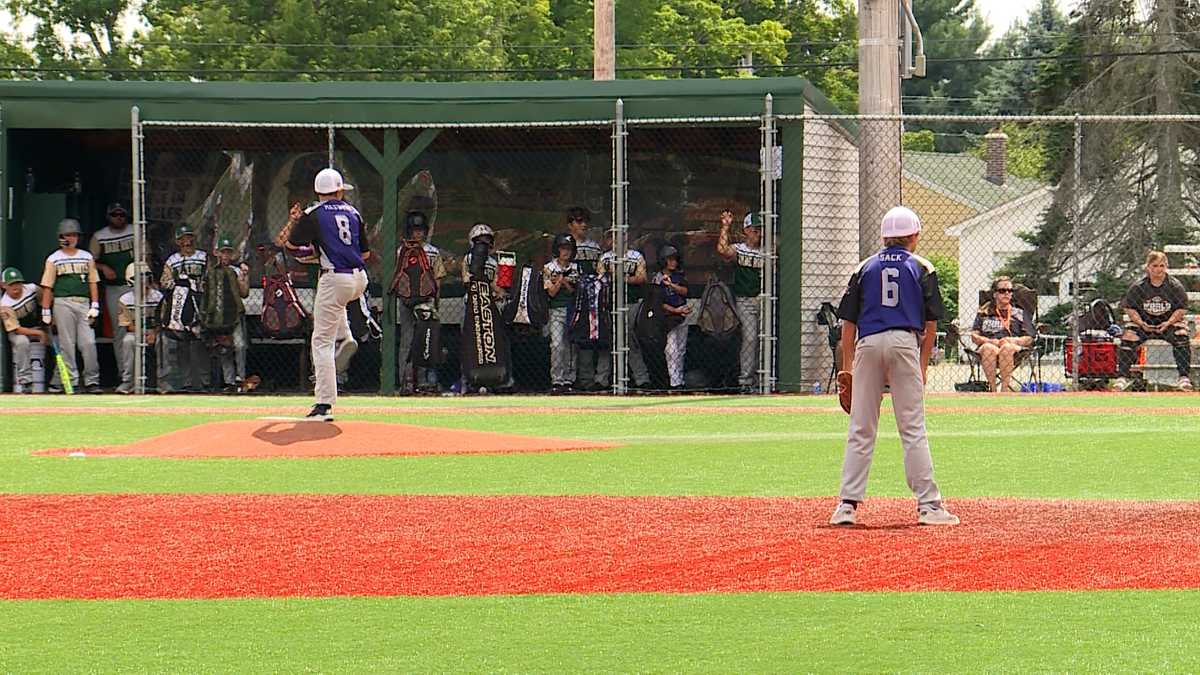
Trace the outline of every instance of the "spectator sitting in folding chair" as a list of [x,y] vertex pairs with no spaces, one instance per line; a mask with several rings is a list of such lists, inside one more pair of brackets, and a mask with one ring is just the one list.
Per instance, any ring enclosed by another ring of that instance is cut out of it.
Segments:
[[[1022,355],[1030,349],[1034,342],[1031,318],[1024,309],[1015,305],[1013,301],[1015,289],[1012,280],[1005,275],[994,279],[991,290],[991,300],[982,304],[976,317],[969,337],[975,346],[980,363],[984,371],[989,391],[1019,391],[1021,387],[1012,379],[1012,374]],[[997,370],[1000,376],[998,388],[996,382]]]

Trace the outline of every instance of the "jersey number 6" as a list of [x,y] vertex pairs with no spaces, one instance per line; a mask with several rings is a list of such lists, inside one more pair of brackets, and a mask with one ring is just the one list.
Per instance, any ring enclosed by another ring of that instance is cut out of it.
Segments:
[[345,245],[349,246],[353,244],[352,235],[350,228],[350,221],[348,217],[344,215],[336,214],[334,218],[338,231],[338,237]]
[[895,307],[899,305],[900,295],[900,291],[899,284],[893,280],[898,278],[900,274],[899,269],[886,267],[881,269],[882,297],[882,305],[889,307]]

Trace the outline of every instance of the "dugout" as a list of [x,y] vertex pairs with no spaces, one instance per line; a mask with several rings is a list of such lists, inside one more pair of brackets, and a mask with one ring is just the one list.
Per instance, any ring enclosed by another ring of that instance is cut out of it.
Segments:
[[[433,243],[458,256],[465,250],[465,232],[475,220],[486,220],[507,233],[500,243],[532,263],[545,258],[547,238],[562,228],[562,209],[578,203],[591,209],[597,237],[612,222],[613,120],[618,99],[627,119],[627,211],[631,234],[650,250],[663,241],[682,245],[697,297],[708,275],[729,275],[713,254],[716,214],[725,206],[760,211],[761,118],[768,93],[777,116],[839,113],[809,82],[799,78],[457,83],[330,83],[2,82],[0,90],[0,260],[34,276],[55,244],[54,226],[65,214],[79,217],[88,233],[103,227],[103,206],[112,201],[130,202],[134,167],[130,109],[139,108],[147,232],[161,257],[170,244],[160,234],[177,221],[190,221],[212,237],[231,234],[244,248],[271,238],[292,199],[309,198],[305,183],[329,156],[360,188],[355,200],[372,226],[377,250],[393,248],[402,211],[432,196],[437,213]],[[773,327],[779,391],[802,390],[824,377],[829,361],[823,333],[811,318],[821,302],[838,292],[857,256],[857,159],[853,125],[782,119],[777,124],[781,157],[772,209],[778,216],[778,309]],[[389,393],[394,383],[393,331],[388,328],[380,360],[384,372],[379,389]],[[377,299],[392,262],[372,273]],[[2,358],[5,387],[11,386],[9,357]],[[449,301],[442,321],[454,320],[454,302]],[[821,157],[821,167],[803,162],[806,155]]]

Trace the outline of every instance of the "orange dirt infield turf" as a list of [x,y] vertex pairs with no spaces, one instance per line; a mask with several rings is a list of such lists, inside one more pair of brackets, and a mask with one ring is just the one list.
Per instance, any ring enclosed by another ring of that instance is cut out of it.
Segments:
[[964,519],[958,528],[915,527],[915,510],[910,500],[878,499],[866,503],[859,529],[831,528],[825,524],[834,501],[829,498],[783,498],[451,496],[0,495],[0,597],[12,599],[69,598],[193,598],[317,596],[471,595],[547,593],[641,592],[1066,590],[1200,587],[1200,503],[1058,502],[1023,500],[954,500],[951,505]]
[[521,436],[509,434],[397,424],[356,421],[331,423],[259,419],[215,422],[190,427],[125,445],[111,447],[38,450],[37,455],[65,455],[81,452],[88,456],[144,456],[186,458],[246,458],[466,454],[546,452],[607,449],[613,445],[598,442]]

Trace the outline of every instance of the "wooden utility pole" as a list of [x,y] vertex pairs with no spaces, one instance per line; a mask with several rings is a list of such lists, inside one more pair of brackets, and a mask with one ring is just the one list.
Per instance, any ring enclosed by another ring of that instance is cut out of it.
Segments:
[[[859,113],[865,115],[896,115],[901,114],[899,64],[899,0],[859,0]],[[897,121],[865,121],[859,126],[859,256],[864,258],[877,251],[880,245],[880,225],[884,214],[891,208],[900,204],[901,156],[901,124]]]
[[594,80],[615,80],[615,19],[614,0],[594,0]]

